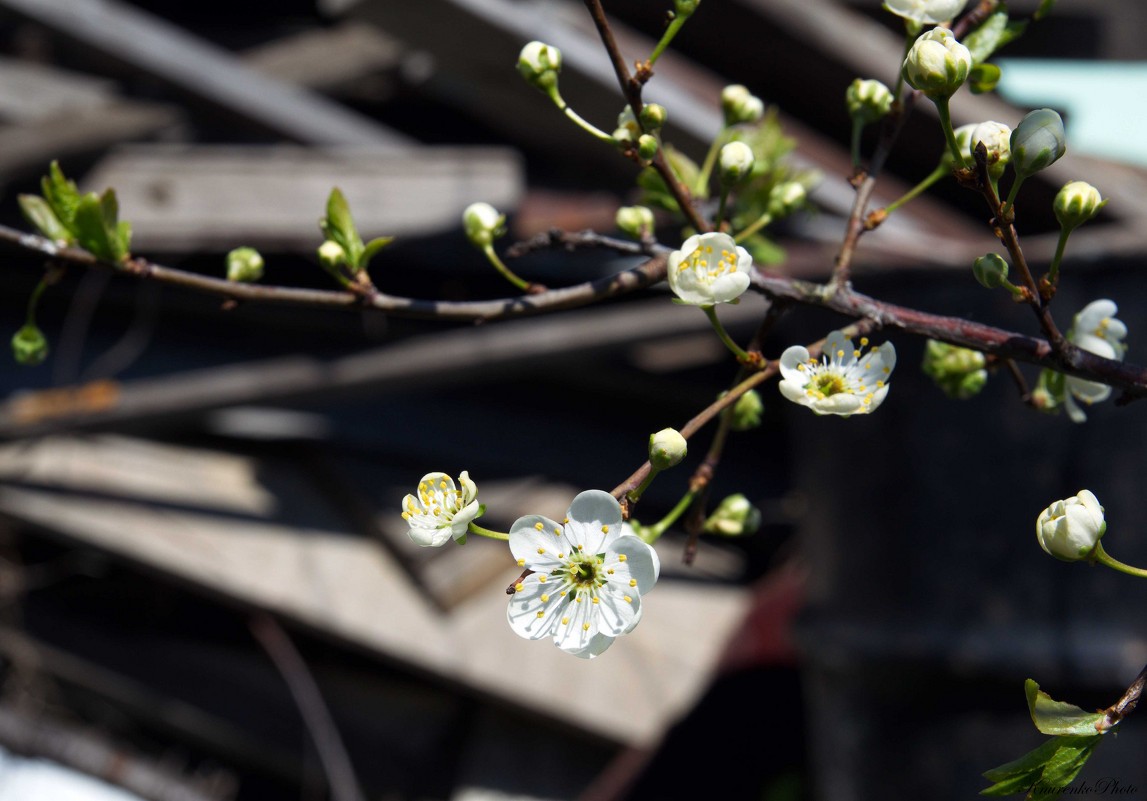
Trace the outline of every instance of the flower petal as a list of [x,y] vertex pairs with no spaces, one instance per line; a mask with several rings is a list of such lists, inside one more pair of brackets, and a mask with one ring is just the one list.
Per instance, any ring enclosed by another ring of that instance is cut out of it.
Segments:
[[528,515],[518,519],[511,528],[509,534],[509,548],[520,565],[539,572],[548,572],[562,565],[568,543],[564,535],[564,527],[555,521],[540,515]]
[[750,283],[750,278],[748,274],[741,272],[727,273],[714,280],[710,288],[713,303],[725,303],[733,301],[742,295],[747,289]]
[[580,658],[587,659],[591,659],[599,655],[611,646],[614,641],[613,637],[600,633],[594,636],[585,647],[579,650],[568,652]]
[[421,546],[426,547],[439,547],[449,541],[453,535],[452,527],[433,528],[412,524],[408,531],[408,535],[412,541]]
[[539,639],[555,634],[565,613],[564,608],[569,605],[569,596],[561,596],[559,587],[552,583],[541,583],[539,574],[532,574],[519,582],[507,608],[507,619],[514,632],[525,639]]
[[557,619],[553,633],[554,643],[563,650],[572,653],[577,653],[586,650],[599,632],[597,622],[599,605],[593,603],[585,593],[581,593],[575,601],[566,604],[563,608],[561,617]]
[[633,629],[641,608],[641,598],[639,593],[633,590],[626,592],[626,588],[614,583],[608,583],[600,588],[597,621],[599,631],[614,638]]
[[636,580],[635,588],[640,595],[650,592],[658,579],[660,568],[659,559],[656,552],[652,547],[636,536],[622,536],[610,547],[605,556],[602,567],[606,570],[614,569],[619,580],[626,581],[622,576]]
[[810,356],[806,347],[795,345],[786,349],[782,354],[780,360],[780,370],[784,379],[798,383],[802,387],[809,381],[804,371],[798,368],[799,365],[808,363]]
[[853,342],[848,338],[840,330],[830,332],[826,338],[823,353],[833,362],[846,366],[850,365],[857,360],[854,350]]
[[587,490],[574,497],[567,514],[566,537],[574,547],[579,546],[584,554],[596,554],[604,552],[606,537],[614,531],[620,531],[623,521],[619,502],[611,495],[601,490]]

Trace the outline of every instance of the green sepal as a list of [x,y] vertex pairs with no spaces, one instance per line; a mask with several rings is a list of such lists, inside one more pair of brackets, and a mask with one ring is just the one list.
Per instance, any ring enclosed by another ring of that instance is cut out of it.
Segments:
[[486,512],[487,506],[483,503],[479,503],[479,512],[475,515],[475,519],[481,518]]
[[996,65],[988,63],[981,63],[974,66],[970,72],[967,83],[972,94],[982,94],[994,91],[1001,78],[1001,69]]
[[1038,683],[1028,678],[1025,683],[1025,691],[1030,714],[1038,730],[1047,735],[1075,735],[1079,736],[1094,735],[1099,731],[1095,725],[1106,719],[1106,712],[1088,712],[1077,706],[1052,699],[1048,694],[1040,690]]
[[50,165],[48,175],[42,178],[41,185],[44,199],[48,202],[59,221],[74,234],[73,221],[80,202],[80,194],[75,182],[67,179],[64,175],[57,161],[53,161]]
[[118,213],[118,204],[113,189],[107,189],[101,196],[91,192],[81,197],[75,213],[74,230],[78,244],[101,260],[116,263],[123,261],[127,257],[130,237],[130,226],[122,225],[117,221]]
[[395,237],[390,236],[376,238],[367,243],[363,249],[357,266],[365,270],[375,255],[394,241]]
[[74,244],[74,237],[58,218],[49,203],[43,198],[37,195],[21,194],[18,198],[18,203],[25,218],[44,236],[56,242],[62,242],[68,244]]
[[20,328],[12,338],[11,345],[15,362],[25,366],[37,366],[45,361],[49,352],[49,347],[46,339],[41,330],[32,322],[28,322]]
[[358,268],[363,254],[364,246],[356,227],[347,202],[341,191],[336,186],[330,193],[326,208],[326,217],[319,223],[324,235],[341,246],[347,255],[348,264]]

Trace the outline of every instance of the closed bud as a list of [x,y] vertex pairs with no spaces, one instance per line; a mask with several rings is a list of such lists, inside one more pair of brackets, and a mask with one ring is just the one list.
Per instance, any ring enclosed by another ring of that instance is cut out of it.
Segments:
[[648,103],[643,106],[641,114],[641,124],[647,132],[653,132],[663,127],[667,119],[667,112],[664,106],[653,103]]
[[805,203],[808,194],[800,182],[790,181],[775,185],[770,192],[767,206],[768,212],[773,219],[780,219],[793,213]]
[[687,453],[687,441],[678,431],[672,428],[666,428],[650,436],[649,445],[649,460],[653,469],[658,471],[675,466],[683,460]]
[[1008,264],[1001,256],[995,253],[990,253],[975,259],[973,266],[973,274],[977,281],[985,287],[990,289],[1002,286],[1008,275]]
[[735,141],[722,146],[719,156],[720,179],[723,185],[730,186],[742,180],[751,172],[754,161],[754,156],[752,150],[745,142]]
[[951,97],[966,80],[972,65],[972,57],[968,48],[961,44],[949,30],[944,28],[934,28],[920,36],[911,47],[903,64],[903,74],[906,81],[914,88],[935,99]]
[[1083,181],[1073,181],[1064,185],[1056,195],[1053,205],[1054,212],[1061,227],[1066,230],[1071,230],[1083,223],[1093,219],[1107,202],[1095,187]]
[[877,121],[889,113],[893,100],[892,94],[887,86],[878,80],[857,78],[851,83],[846,91],[846,103],[850,116],[859,120],[865,125]]
[[226,259],[228,280],[239,282],[256,282],[263,276],[264,261],[262,256],[256,249],[249,247],[241,247],[232,250],[228,253]]
[[730,126],[741,123],[755,122],[761,119],[764,113],[764,104],[759,98],[751,94],[744,85],[734,84],[725,87],[721,95],[721,100],[726,126]]
[[518,71],[528,83],[543,91],[548,91],[556,86],[561,67],[561,53],[557,48],[538,41],[532,41],[523,47],[520,53],[517,65]]
[[642,134],[637,141],[638,152],[641,158],[645,160],[651,160],[656,156],[659,149],[659,143],[655,136],[648,134]]
[[1066,151],[1066,139],[1063,123],[1059,114],[1053,110],[1044,108],[1030,112],[1011,133],[1010,148],[1013,167],[1018,176],[1027,177],[1045,168],[1063,156]]
[[474,246],[480,249],[484,249],[490,246],[495,239],[504,233],[505,216],[501,214],[490,204],[483,202],[478,202],[469,205],[463,212],[463,223],[467,237]]
[[988,174],[992,179],[997,180],[1001,177],[1011,157],[1010,146],[1011,129],[1006,125],[993,121],[986,121],[976,126],[970,136],[969,158],[974,160],[976,147],[983,142],[986,152]]
[[317,251],[318,258],[323,267],[329,270],[334,270],[346,263],[347,255],[344,249],[336,242],[332,240],[326,240],[320,246]]
[[749,390],[740,397],[732,407],[731,418],[731,428],[736,431],[746,431],[759,426],[764,409],[764,405],[760,395],[756,390]]
[[746,535],[755,533],[760,526],[761,516],[759,510],[742,494],[736,494],[725,497],[703,524],[704,533],[729,537]]
[[927,375],[950,397],[958,399],[967,399],[979,393],[986,384],[988,376],[985,367],[986,361],[983,352],[956,346],[930,339],[926,344],[922,366],[922,371]]
[[25,366],[35,366],[44,362],[49,352],[49,347],[46,339],[41,330],[33,323],[27,323],[18,330],[11,340],[11,345],[16,362]]
[[649,208],[642,206],[619,207],[616,216],[616,225],[624,233],[636,239],[642,239],[651,234],[654,226],[654,214]]
[[1106,530],[1104,510],[1093,493],[1087,490],[1082,490],[1072,497],[1054,502],[1039,515],[1036,525],[1037,539],[1042,548],[1050,555],[1064,561],[1076,561],[1087,558],[1092,554]]

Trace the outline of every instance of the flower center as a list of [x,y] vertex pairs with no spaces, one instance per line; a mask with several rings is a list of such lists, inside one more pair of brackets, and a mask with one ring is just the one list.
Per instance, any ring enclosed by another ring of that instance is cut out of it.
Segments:
[[600,575],[601,560],[596,556],[584,556],[576,554],[571,557],[566,570],[569,581],[579,590],[583,589],[590,590],[596,589],[604,583]]
[[828,397],[842,392],[846,389],[843,377],[833,373],[823,373],[814,379],[813,384],[814,390],[820,393],[821,397]]

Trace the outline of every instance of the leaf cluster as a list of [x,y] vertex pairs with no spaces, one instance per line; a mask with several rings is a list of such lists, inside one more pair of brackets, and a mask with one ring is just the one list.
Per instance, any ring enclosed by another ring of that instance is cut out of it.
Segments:
[[64,245],[76,245],[90,252],[100,260],[118,264],[124,262],[130,255],[131,224],[118,219],[119,210],[115,192],[110,188],[99,194],[92,192],[81,194],[74,181],[66,178],[58,163],[53,161],[46,176],[41,181],[42,195],[20,195],[18,201],[24,215],[44,236]]

